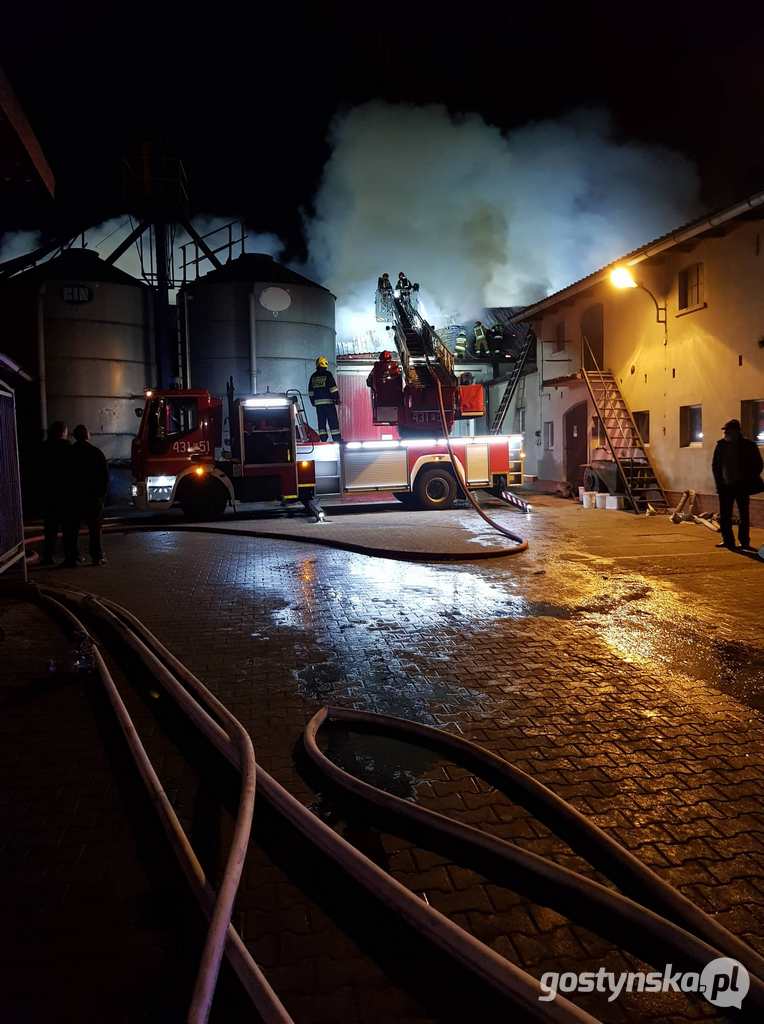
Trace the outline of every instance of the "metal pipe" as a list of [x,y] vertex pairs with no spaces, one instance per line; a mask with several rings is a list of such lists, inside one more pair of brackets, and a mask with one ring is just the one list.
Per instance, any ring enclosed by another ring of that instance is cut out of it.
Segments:
[[183,288],[183,315],[185,366],[185,388],[191,388],[190,340],[189,303],[188,289]]
[[257,333],[256,322],[256,309],[254,289],[254,284],[249,294],[249,324],[250,346],[250,374],[251,394],[257,394],[257,356],[256,337]]
[[37,346],[40,412],[40,423],[41,431],[46,432],[48,427],[46,368],[44,310],[44,302],[46,290],[46,286],[44,282],[39,287],[37,297]]
[[0,362],[25,382],[31,382],[34,378],[24,370],[21,366],[8,356],[3,353],[0,353]]

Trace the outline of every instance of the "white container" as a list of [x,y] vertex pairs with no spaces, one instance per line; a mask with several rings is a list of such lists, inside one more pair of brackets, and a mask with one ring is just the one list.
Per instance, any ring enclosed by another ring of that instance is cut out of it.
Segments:
[[596,493],[595,497],[596,509],[605,509],[608,496],[606,493]]
[[584,491],[582,498],[582,504],[585,509],[593,509],[596,507],[595,502],[597,492],[588,492]]
[[623,510],[624,506],[624,496],[620,494],[611,495],[609,493],[606,497],[606,509],[611,510]]
[[585,488],[582,486],[578,486],[579,503],[583,503],[583,496],[585,492]]

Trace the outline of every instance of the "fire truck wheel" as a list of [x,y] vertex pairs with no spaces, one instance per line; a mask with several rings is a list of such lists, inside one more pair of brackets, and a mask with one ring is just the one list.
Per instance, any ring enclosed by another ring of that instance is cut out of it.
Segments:
[[202,487],[190,489],[179,499],[184,514],[187,518],[198,521],[219,519],[223,517],[228,503],[228,495],[222,486],[217,482],[211,481]]
[[439,466],[431,466],[419,472],[414,485],[414,492],[418,504],[424,508],[433,510],[451,508],[457,495],[457,484],[452,474],[446,469]]

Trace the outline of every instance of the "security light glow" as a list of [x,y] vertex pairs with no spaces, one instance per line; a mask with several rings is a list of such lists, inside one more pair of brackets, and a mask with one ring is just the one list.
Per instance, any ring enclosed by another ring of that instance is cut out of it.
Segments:
[[636,288],[637,284],[628,268],[621,266],[614,269],[610,275],[610,280],[614,287],[619,289]]
[[284,407],[290,404],[289,399],[283,397],[273,396],[264,396],[245,399],[243,405],[247,408],[273,408]]

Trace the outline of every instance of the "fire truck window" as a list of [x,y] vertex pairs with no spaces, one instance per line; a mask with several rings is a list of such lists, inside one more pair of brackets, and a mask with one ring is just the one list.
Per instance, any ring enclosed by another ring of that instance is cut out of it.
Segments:
[[150,419],[150,434],[152,439],[159,440],[164,440],[178,437],[198,429],[198,406],[195,399],[181,398],[160,399],[152,404]]

